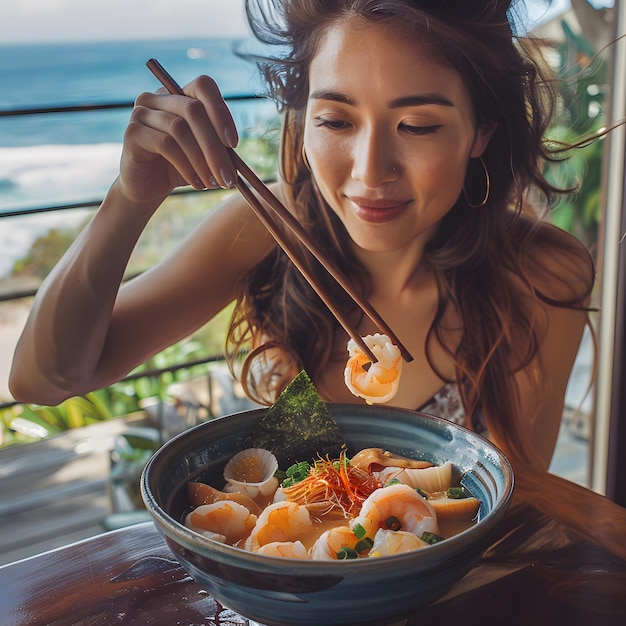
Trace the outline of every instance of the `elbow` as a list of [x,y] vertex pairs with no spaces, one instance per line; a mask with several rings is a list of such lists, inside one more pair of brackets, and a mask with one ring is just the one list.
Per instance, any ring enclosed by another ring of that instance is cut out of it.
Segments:
[[46,377],[37,369],[20,362],[18,355],[15,356],[9,376],[8,383],[10,395],[18,402],[52,406],[56,405],[77,394],[72,392],[66,387]]
[[69,372],[62,373],[58,370],[51,372],[35,366],[28,360],[20,363],[16,355],[9,375],[8,386],[12,397],[18,402],[26,404],[37,404],[47,406],[55,406],[71,398],[84,395],[118,381],[120,378],[106,379],[86,376],[87,369],[83,368],[80,372],[75,367]]
[[8,381],[9,390],[13,398],[19,403],[54,406],[71,398],[84,395],[118,381],[125,373],[117,377],[115,372],[103,372],[102,369],[76,357],[74,352],[63,353],[63,358],[57,358],[58,350],[51,355],[46,352],[33,349],[25,342],[19,342],[14,354]]
[[25,331],[16,346],[8,379],[8,387],[11,395],[18,403],[55,406],[70,398],[82,395],[97,388],[93,369],[76,355],[74,350],[59,346],[56,341],[51,348],[45,338],[40,341],[31,333]]
[[26,404],[36,404],[48,406],[54,406],[59,404],[73,395],[51,385],[33,385],[30,380],[26,380],[18,374],[12,373],[8,382],[9,390],[12,397],[15,401]]
[[21,368],[19,367],[18,354],[15,353],[8,380],[8,386],[11,396],[15,401],[23,403],[35,402],[31,395],[32,391],[28,375],[23,374]]

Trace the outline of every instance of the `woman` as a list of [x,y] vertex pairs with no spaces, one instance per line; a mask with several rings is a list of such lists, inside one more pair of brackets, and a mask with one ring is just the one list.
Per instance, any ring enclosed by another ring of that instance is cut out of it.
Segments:
[[[535,217],[530,199],[556,192],[541,175],[544,162],[552,158],[542,141],[554,104],[548,81],[531,55],[532,47],[513,37],[507,17],[508,1],[283,0],[248,2],[246,7],[253,30],[262,41],[279,45],[283,56],[263,63],[270,90],[284,111],[281,178],[273,190],[381,314],[415,359],[405,366],[393,405],[437,411],[438,402],[460,407],[454,418],[478,430],[483,429],[517,462],[544,469],[549,465],[559,428],[566,385],[585,323],[594,274],[592,260],[578,241]],[[215,84],[204,76],[184,87],[185,95],[145,94],[139,96],[126,133],[120,173],[97,214],[42,286],[16,352],[10,385],[16,399],[50,404],[113,383],[156,352],[194,331],[235,299],[237,306],[228,338],[236,349],[253,346],[244,371],[249,390],[263,396],[263,375],[278,374],[277,392],[303,367],[328,401],[358,401],[343,384],[347,337],[241,198],[233,197],[209,215],[180,248],[153,269],[119,289],[128,257],[151,215],[174,187],[189,184],[196,188],[231,186],[236,174],[226,148],[236,146],[237,132]],[[349,309],[362,336],[375,331],[368,319]]]

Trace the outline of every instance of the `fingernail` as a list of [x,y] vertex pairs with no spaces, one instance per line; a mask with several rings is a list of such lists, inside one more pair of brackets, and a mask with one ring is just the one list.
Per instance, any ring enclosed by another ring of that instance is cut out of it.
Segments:
[[232,188],[234,184],[233,179],[233,177],[226,171],[221,169],[220,174],[221,178],[223,182],[223,187],[227,189]]
[[215,188],[220,186],[216,179],[212,176],[211,176],[209,180],[211,187]]
[[236,147],[238,142],[238,138],[236,132],[234,134],[230,127],[226,127],[224,131],[225,138],[228,146],[232,148]]

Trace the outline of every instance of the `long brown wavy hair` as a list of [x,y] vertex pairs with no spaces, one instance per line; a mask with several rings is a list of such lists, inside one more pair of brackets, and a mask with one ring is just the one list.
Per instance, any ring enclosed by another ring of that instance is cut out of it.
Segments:
[[[471,208],[485,193],[485,173],[477,159],[470,161],[463,193],[442,221],[433,239],[428,244],[423,258],[437,276],[439,306],[427,338],[426,353],[436,340],[447,349],[455,364],[455,374],[469,423],[479,405],[491,434],[510,452],[529,462],[534,455],[529,443],[529,419],[519,415],[517,389],[511,375],[527,366],[537,355],[540,342],[538,323],[527,300],[569,308],[582,308],[590,295],[595,273],[592,258],[576,239],[545,222],[532,208],[531,195],[547,207],[560,190],[548,183],[543,173],[546,162],[563,158],[562,146],[549,145],[544,136],[556,108],[556,91],[549,69],[542,63],[538,42],[515,33],[516,21],[510,1],[490,0],[248,0],[245,6],[255,37],[277,49],[277,54],[258,60],[272,97],[277,102],[284,118],[280,161],[290,209],[318,242],[322,243],[331,259],[367,295],[369,287],[366,273],[349,251],[348,233],[318,191],[302,157],[304,117],[308,92],[308,70],[324,31],[336,20],[351,16],[392,24],[404,36],[419,43],[436,61],[457,71],[470,94],[477,125],[496,123],[495,130],[482,157],[490,177],[490,192],[485,206]],[[279,348],[314,380],[332,358],[338,324],[283,252],[278,248],[245,278],[227,337],[234,357],[244,348],[254,348],[245,360],[242,378],[250,394],[269,402],[251,376],[255,360]],[[459,312],[464,329],[459,347],[446,348],[442,328],[444,311],[450,304]],[[538,287],[548,279],[577,287],[566,301],[557,301]],[[340,302],[343,294],[312,257],[303,250],[301,258]],[[534,250],[550,250],[554,259],[561,261],[559,271],[551,270],[535,256]],[[541,395],[541,372],[536,373],[537,395]],[[278,393],[288,380],[272,388]]]

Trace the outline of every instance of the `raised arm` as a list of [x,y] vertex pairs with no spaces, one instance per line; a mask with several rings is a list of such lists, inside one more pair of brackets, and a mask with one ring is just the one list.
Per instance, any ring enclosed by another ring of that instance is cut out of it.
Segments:
[[242,199],[236,196],[208,215],[203,222],[174,253],[151,270],[119,289],[128,260],[150,217],[173,188],[189,183],[197,189],[220,186],[229,187],[236,174],[226,147],[236,143],[236,128],[213,80],[203,76],[185,87],[186,97],[163,94],[144,94],[138,98],[125,136],[120,173],[95,216],[41,286],[15,353],[9,388],[17,400],[52,404],[116,381],[148,357],[198,328],[232,300],[234,283],[270,250],[273,242]]

